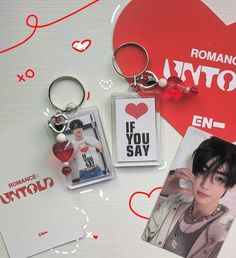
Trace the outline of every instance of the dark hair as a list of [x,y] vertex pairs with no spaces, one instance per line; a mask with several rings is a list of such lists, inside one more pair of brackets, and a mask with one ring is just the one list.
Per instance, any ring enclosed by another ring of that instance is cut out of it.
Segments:
[[[193,156],[193,163],[192,168],[193,174],[197,176],[200,175],[204,175],[208,176],[210,174],[214,175],[220,167],[224,164],[226,164],[224,173],[226,174],[225,188],[229,188],[233,187],[236,183],[236,146],[232,144],[220,139],[216,137],[211,137],[200,144],[198,148],[194,151]],[[212,161],[209,166],[207,164],[211,159]]]
[[70,130],[72,131],[78,128],[83,128],[83,122],[79,119],[74,119],[76,120],[72,120],[69,125]]

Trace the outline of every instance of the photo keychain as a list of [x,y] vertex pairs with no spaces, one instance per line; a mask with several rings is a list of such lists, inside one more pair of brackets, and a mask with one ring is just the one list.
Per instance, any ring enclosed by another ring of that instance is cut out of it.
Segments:
[[[61,171],[65,180],[66,184],[69,189],[72,189],[88,185],[110,179],[114,176],[113,168],[107,143],[99,114],[96,107],[92,107],[84,109],[80,108],[85,98],[85,90],[80,81],[73,77],[67,76],[62,76],[53,81],[49,87],[48,96],[50,102],[57,110],[56,114],[49,118],[48,123],[49,128],[53,131],[56,141],[52,148],[53,153],[61,163]],[[52,100],[52,93],[60,84],[69,85],[69,82],[75,84],[82,93],[82,99],[77,104],[68,102],[65,108],[61,107]]]
[[[129,87],[132,92],[120,93],[116,93],[112,94],[112,103],[113,147],[114,162],[115,166],[123,167],[136,166],[157,166],[161,164],[160,117],[160,102],[159,93],[152,90],[156,87],[158,80],[154,73],[148,70],[147,70],[149,63],[149,56],[147,50],[140,44],[133,42],[127,42],[117,47],[112,58],[112,63],[115,70],[118,74],[131,82]],[[142,51],[145,56],[146,63],[143,69],[136,74],[124,74],[118,70],[116,62],[116,54],[124,48],[129,46],[137,48]]]

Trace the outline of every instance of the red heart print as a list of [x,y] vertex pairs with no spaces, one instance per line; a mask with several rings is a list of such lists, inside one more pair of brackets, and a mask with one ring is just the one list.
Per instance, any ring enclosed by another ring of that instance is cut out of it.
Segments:
[[[147,197],[149,200],[151,196],[155,191],[162,189],[162,187],[157,187],[153,189],[148,193],[142,191],[134,192],[131,196],[129,200],[129,207],[132,212],[137,216],[144,219],[148,219],[150,218],[143,215],[136,212],[132,205],[132,202],[135,196],[140,195],[148,196]],[[139,204],[142,205],[143,207],[143,204]]]
[[133,103],[130,103],[126,105],[125,109],[126,113],[127,113],[137,119],[143,115],[148,111],[148,108],[146,104],[145,103],[141,103],[137,104],[137,105]]
[[85,153],[88,151],[89,148],[86,144],[84,147],[80,148],[80,152]]
[[96,241],[98,239],[98,235],[93,235],[93,237]]
[[72,48],[77,51],[79,52],[83,52],[87,50],[90,46],[91,45],[91,41],[90,39],[86,39],[82,41],[77,40],[72,43]]
[[[185,134],[187,128],[191,125],[229,141],[236,141],[236,126],[234,110],[236,99],[236,74],[235,70],[236,62],[236,23],[229,25],[225,25],[202,1],[196,0],[151,0],[147,1],[139,0],[133,0],[124,8],[117,21],[113,36],[113,44],[115,49],[122,43],[133,41],[142,45],[147,49],[151,61],[148,69],[154,72],[159,79],[163,77],[167,79],[171,76],[176,76],[180,78],[186,86],[198,88],[199,92],[196,96],[192,97],[186,94],[177,101],[171,99],[161,98],[161,114],[181,135]],[[118,64],[123,74],[128,74],[133,71],[140,72],[140,62],[142,66],[146,62],[145,57],[140,61],[140,55],[137,59],[135,55],[130,59],[125,58],[130,52],[130,48],[123,48],[120,52],[120,58],[117,57]],[[157,89],[162,94],[166,90]],[[148,17],[155,17],[155,19],[148,19]]]
[[62,143],[55,143],[53,146],[53,152],[56,157],[62,162],[67,162],[71,157],[73,153],[74,149],[73,145],[70,141],[66,141]]

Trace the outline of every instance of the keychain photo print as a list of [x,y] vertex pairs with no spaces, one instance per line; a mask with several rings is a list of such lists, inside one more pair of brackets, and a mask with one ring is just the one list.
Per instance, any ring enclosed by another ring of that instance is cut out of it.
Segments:
[[[83,86],[80,81],[73,77],[67,76],[63,76],[53,81],[49,87],[48,96],[51,103],[57,110],[56,114],[49,118],[48,123],[49,128],[53,131],[56,141],[52,148],[54,154],[61,163],[61,171],[69,189],[72,189],[107,180],[112,178],[114,174],[110,155],[100,117],[97,108],[93,107],[82,109],[80,107],[84,101],[85,97],[85,91]],[[82,99],[77,104],[69,102],[63,107],[59,106],[53,97],[53,92],[62,85],[65,86],[73,84],[75,86],[82,92]]]

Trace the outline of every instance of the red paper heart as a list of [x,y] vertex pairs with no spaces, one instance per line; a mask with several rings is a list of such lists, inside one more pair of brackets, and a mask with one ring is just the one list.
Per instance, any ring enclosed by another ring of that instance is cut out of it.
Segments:
[[[199,93],[195,96],[190,98],[186,95],[178,101],[162,98],[161,109],[161,114],[171,125],[175,127],[180,134],[184,135],[188,126],[193,125],[226,140],[232,141],[236,141],[236,126],[234,110],[236,99],[236,76],[235,72],[236,58],[236,23],[226,26],[202,1],[196,0],[151,0],[147,1],[139,0],[133,0],[128,4],[119,17],[115,27],[113,40],[114,48],[123,43],[132,41],[143,45],[147,50],[150,56],[151,61],[148,69],[154,72],[159,79],[163,77],[167,78],[171,75],[180,77],[184,81],[185,85],[190,87],[195,86],[199,88]],[[138,74],[142,69],[146,62],[144,54],[142,59],[137,55],[131,55],[131,47],[123,48],[116,57],[120,68],[123,74]],[[222,58],[226,59],[227,54],[231,60],[231,65],[228,61],[222,62]],[[204,55],[208,56],[208,60],[204,59]],[[215,52],[218,57],[213,57]],[[163,88],[157,90],[163,92]]]
[[82,41],[77,40],[72,43],[72,48],[75,50],[79,52],[83,52],[87,50],[90,46],[91,45],[91,41],[92,40],[86,39]]
[[62,143],[55,143],[53,146],[53,152],[56,157],[62,162],[67,162],[71,157],[73,153],[74,149],[73,145],[70,141],[66,141]]
[[[144,219],[149,219],[149,217],[147,217],[143,215],[142,215],[135,211],[135,210],[132,206],[132,202],[135,196],[138,195],[142,195],[147,196],[148,199],[150,199],[150,198],[153,193],[154,192],[158,190],[162,189],[162,187],[157,187],[153,189],[148,193],[140,191],[136,192],[134,192],[131,196],[129,200],[129,207],[132,212],[137,216]],[[142,205],[144,204],[139,204]]]
[[141,103],[137,104],[137,105],[133,103],[130,103],[126,105],[125,109],[126,113],[127,113],[137,119],[143,115],[148,111],[148,108],[146,104],[145,103]]
[[81,148],[80,147],[80,152],[85,153],[88,151],[89,147],[87,145],[85,146]]

